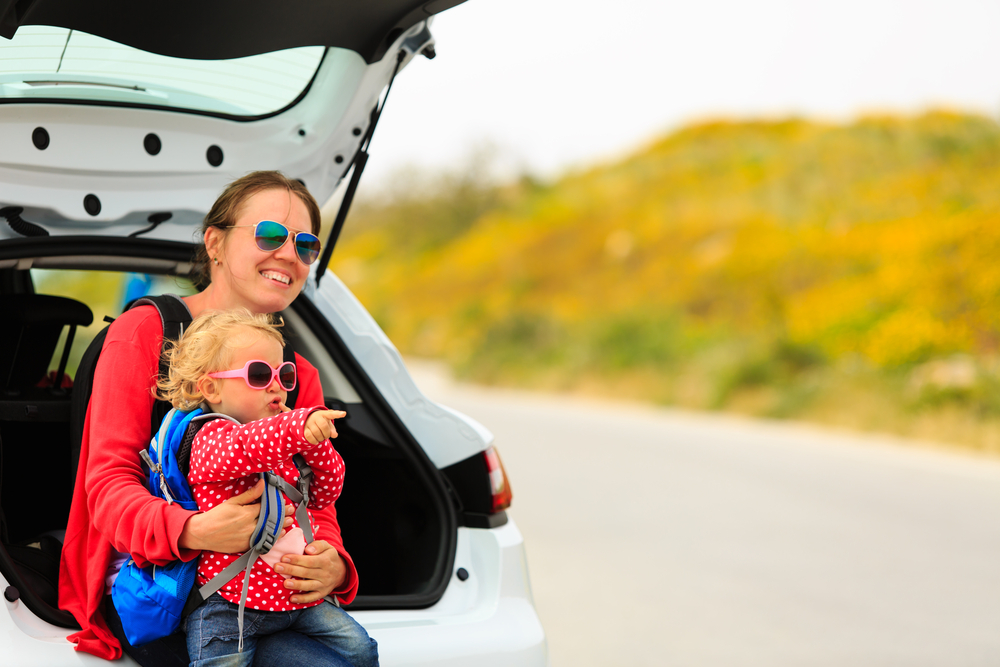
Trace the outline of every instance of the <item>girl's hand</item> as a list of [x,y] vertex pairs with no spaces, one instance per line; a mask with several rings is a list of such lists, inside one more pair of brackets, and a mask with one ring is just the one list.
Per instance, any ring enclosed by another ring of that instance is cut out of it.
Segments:
[[346,416],[346,412],[342,411],[328,410],[319,410],[310,414],[303,429],[304,435],[307,441],[311,444],[316,445],[329,438],[337,438],[337,433],[333,423],[334,419],[342,418]]
[[342,585],[347,575],[347,568],[337,550],[329,543],[324,540],[318,540],[307,545],[304,556],[288,554],[282,557],[282,561],[274,566],[275,572],[292,576],[284,581],[285,588],[297,591],[290,598],[291,603],[304,604],[319,600],[331,594],[333,590]]

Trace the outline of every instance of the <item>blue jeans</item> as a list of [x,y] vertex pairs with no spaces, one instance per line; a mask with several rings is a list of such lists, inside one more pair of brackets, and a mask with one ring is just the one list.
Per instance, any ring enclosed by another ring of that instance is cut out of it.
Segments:
[[[258,639],[253,667],[293,667],[297,665],[312,667],[352,667],[347,661],[333,650],[313,639],[292,630],[287,630]],[[109,628],[120,643],[125,653],[143,667],[187,667],[189,663],[186,638],[182,630],[164,638],[138,646],[130,645],[121,627],[121,622],[109,596],[105,602],[105,617]]]
[[[259,638],[288,630],[300,633],[329,649],[328,660],[323,663],[339,667],[346,664],[355,667],[378,667],[377,643],[369,637],[365,629],[340,608],[326,602],[310,608],[286,612],[260,611],[248,608],[244,609],[243,652],[238,652],[239,634],[237,618],[238,605],[229,602],[217,593],[211,596],[186,619],[185,630],[191,667],[249,667],[254,659]],[[302,664],[306,667],[319,667],[315,661],[315,651],[302,651],[302,656],[298,655],[300,647],[295,643],[287,643],[282,662],[286,665]],[[310,659],[308,663],[298,661],[306,656]]]

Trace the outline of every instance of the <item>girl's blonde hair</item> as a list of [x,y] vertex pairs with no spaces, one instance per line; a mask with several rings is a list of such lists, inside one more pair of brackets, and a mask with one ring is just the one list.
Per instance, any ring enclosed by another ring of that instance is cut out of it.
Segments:
[[232,361],[234,351],[253,343],[260,337],[270,337],[284,346],[284,340],[277,328],[283,325],[282,321],[274,322],[269,314],[255,314],[245,309],[222,311],[209,311],[195,318],[179,340],[163,352],[169,365],[168,379],[157,381],[159,399],[169,402],[177,409],[187,411],[195,408],[205,400],[197,386],[199,379],[208,373],[227,370]]

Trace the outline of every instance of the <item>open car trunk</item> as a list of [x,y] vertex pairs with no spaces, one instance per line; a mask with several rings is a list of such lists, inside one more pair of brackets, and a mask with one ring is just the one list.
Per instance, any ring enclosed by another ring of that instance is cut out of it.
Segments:
[[[0,510],[2,514],[0,572],[11,585],[4,595],[18,597],[40,619],[62,627],[76,627],[71,615],[57,609],[58,559],[74,485],[72,387],[51,386],[50,367],[57,375],[68,338],[74,350],[67,356],[68,370],[107,316],[118,316],[122,297],[113,296],[104,303],[87,303],[65,296],[44,295],[51,275],[74,275],[85,283],[99,271],[158,273],[165,278],[184,274],[189,266],[191,244],[140,239],[50,237],[7,242],[0,251],[0,302],[6,315],[0,357],[0,377],[7,382],[0,398]],[[349,416],[339,424],[336,445],[346,464],[345,488],[336,505],[344,542],[358,569],[361,589],[351,609],[428,607],[444,594],[453,564],[458,517],[441,474],[383,398],[332,327],[305,295],[284,312],[286,341],[319,369],[328,406],[346,410]],[[90,282],[79,293],[96,295],[95,283]],[[95,325],[88,331],[83,331],[92,312]],[[68,335],[75,326],[81,334]],[[61,268],[82,273],[66,274]]]

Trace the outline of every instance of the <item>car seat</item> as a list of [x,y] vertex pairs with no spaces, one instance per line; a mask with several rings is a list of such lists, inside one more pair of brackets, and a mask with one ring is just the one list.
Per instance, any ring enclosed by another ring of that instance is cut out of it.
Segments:
[[[60,544],[54,536],[66,527],[74,482],[71,476],[69,427],[71,386],[66,370],[77,327],[91,325],[93,314],[85,304],[69,298],[35,294],[0,295],[0,309],[4,314],[4,326],[0,327],[0,542],[0,569],[30,608],[43,602],[55,611]],[[55,372],[49,372],[62,332],[69,327]]]

